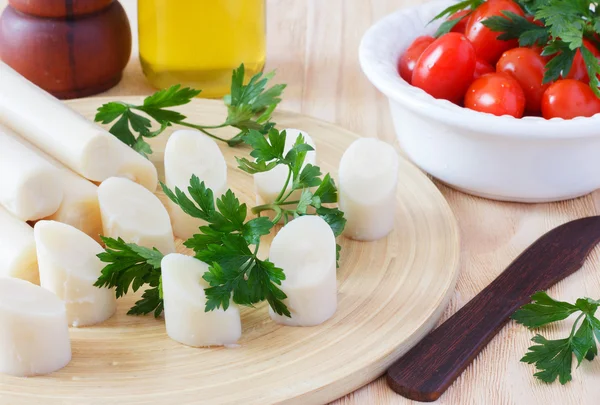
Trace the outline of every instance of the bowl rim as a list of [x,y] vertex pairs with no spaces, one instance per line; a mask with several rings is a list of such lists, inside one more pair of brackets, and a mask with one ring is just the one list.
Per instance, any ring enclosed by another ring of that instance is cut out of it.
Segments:
[[[392,43],[380,40],[391,30],[407,31],[407,28],[402,29],[400,22],[402,18],[412,14],[414,18],[421,14],[429,14],[433,16],[449,5],[456,3],[456,0],[435,0],[420,5],[403,8],[382,18],[370,27],[362,37],[359,47],[359,61],[362,71],[371,83],[392,101],[398,102],[411,111],[447,125],[466,128],[490,135],[523,139],[572,139],[594,137],[600,137],[600,113],[590,117],[578,117],[568,120],[557,118],[547,120],[541,117],[530,117],[516,118],[508,115],[500,116],[475,111],[454,104],[446,100],[436,99],[421,89],[413,86],[404,81],[397,72],[396,68],[399,49],[391,49]],[[429,34],[425,27],[419,32],[413,32],[414,36]]]

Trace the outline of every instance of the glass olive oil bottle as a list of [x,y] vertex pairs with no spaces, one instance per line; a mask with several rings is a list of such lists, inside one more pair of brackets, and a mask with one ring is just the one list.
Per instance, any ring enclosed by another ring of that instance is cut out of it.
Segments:
[[265,0],[138,0],[139,48],[142,67],[147,78],[156,88],[165,88],[175,84],[180,84],[202,90],[201,97],[217,98],[229,93],[232,69],[244,62],[248,78],[263,69],[266,52]]

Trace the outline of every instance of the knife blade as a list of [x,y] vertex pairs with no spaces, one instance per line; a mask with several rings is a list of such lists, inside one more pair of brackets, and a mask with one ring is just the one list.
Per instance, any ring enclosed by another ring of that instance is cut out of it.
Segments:
[[530,301],[531,295],[540,290],[545,290],[581,268],[588,255],[600,241],[600,216],[593,216],[572,221],[553,229],[538,239],[514,260],[495,280],[452,316],[415,346],[388,369],[387,382],[392,389],[404,397],[421,402],[430,402],[438,399],[508,321],[511,315],[519,308]]

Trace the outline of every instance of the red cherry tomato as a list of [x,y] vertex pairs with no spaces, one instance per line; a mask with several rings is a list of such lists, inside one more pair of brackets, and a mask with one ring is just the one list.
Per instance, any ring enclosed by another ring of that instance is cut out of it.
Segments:
[[522,118],[525,107],[525,96],[523,91],[518,82],[510,75],[503,73],[491,73],[481,77],[473,82],[467,91],[465,98],[465,107],[478,111],[490,113],[499,116],[506,115],[510,115],[516,118]]
[[546,61],[535,51],[529,48],[514,48],[504,53],[497,64],[496,71],[511,74],[519,83],[524,92],[526,99],[526,111],[532,114],[538,114],[541,110],[541,103],[543,94],[549,86],[549,84],[542,84],[545,71],[545,67]]
[[411,83],[414,68],[418,59],[426,48],[435,41],[435,38],[428,36],[421,36],[416,38],[413,42],[400,58],[398,62],[398,71],[402,78],[409,83]]
[[502,11],[509,11],[519,15],[524,16],[522,9],[517,4],[510,0],[493,0],[484,3],[476,9],[470,17],[466,27],[465,35],[472,42],[478,56],[484,59],[494,66],[499,58],[505,51],[518,46],[518,40],[513,40],[505,41],[497,39],[500,33],[492,31],[483,25],[482,21],[492,16],[499,16],[504,17]]
[[[589,76],[587,70],[586,65],[584,61],[580,50],[578,50],[575,55],[571,69],[565,79],[572,79],[579,80],[585,83],[589,83]],[[585,47],[600,61],[600,53],[593,43],[584,38],[583,42]]]
[[585,117],[590,117],[600,112],[600,99],[594,94],[589,85],[577,80],[569,79],[558,80],[547,89],[543,96],[542,103],[542,116],[547,119],[556,118],[571,119],[578,116]]
[[466,10],[461,10],[455,13],[448,18],[448,22],[449,21],[459,18],[463,19],[455,25],[452,29],[451,32],[455,32],[463,34],[465,33],[467,23],[469,19],[469,17],[465,17],[468,13],[469,15],[470,10],[464,9]]
[[477,58],[476,61],[475,72],[474,70],[473,80],[475,80],[482,76],[486,74],[495,72],[495,68],[486,61],[480,58]]
[[412,80],[413,85],[422,89],[434,97],[441,99],[446,99],[455,103],[460,103],[473,77],[476,61],[475,51],[472,45],[463,34],[456,33],[448,33],[435,40],[423,53],[418,60],[413,73]]

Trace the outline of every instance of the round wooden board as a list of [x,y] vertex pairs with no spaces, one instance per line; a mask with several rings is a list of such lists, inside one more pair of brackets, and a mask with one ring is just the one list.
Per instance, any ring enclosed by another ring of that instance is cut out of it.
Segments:
[[[242,311],[243,335],[237,348],[190,348],[168,339],[162,318],[126,316],[126,312],[138,295],[120,299],[117,314],[99,326],[71,330],[73,358],[67,367],[51,375],[31,378],[0,377],[0,405],[37,404],[51,405],[116,404],[269,404],[273,403],[314,404],[325,403],[352,391],[380,376],[390,364],[409,349],[436,324],[454,289],[458,269],[459,237],[456,223],[450,208],[434,184],[410,163],[401,158],[395,230],[386,238],[376,242],[364,243],[338,238],[342,248],[341,266],[338,272],[338,310],[333,318],[318,327],[298,328],[281,326],[271,321],[265,305]],[[357,135],[331,124],[293,113],[279,112],[274,117],[280,128],[293,127],[307,131],[316,142],[319,166],[336,177],[338,163],[344,151]],[[254,201],[252,177],[237,169],[234,156],[247,155],[247,149],[220,145],[229,165],[229,185],[242,201],[252,206]],[[219,123],[227,112],[219,101],[196,100],[180,109],[192,122]],[[90,119],[106,98],[69,101],[72,107]],[[166,134],[152,141],[155,152],[152,159],[160,167]],[[120,99],[134,104],[142,101],[138,96]]]

